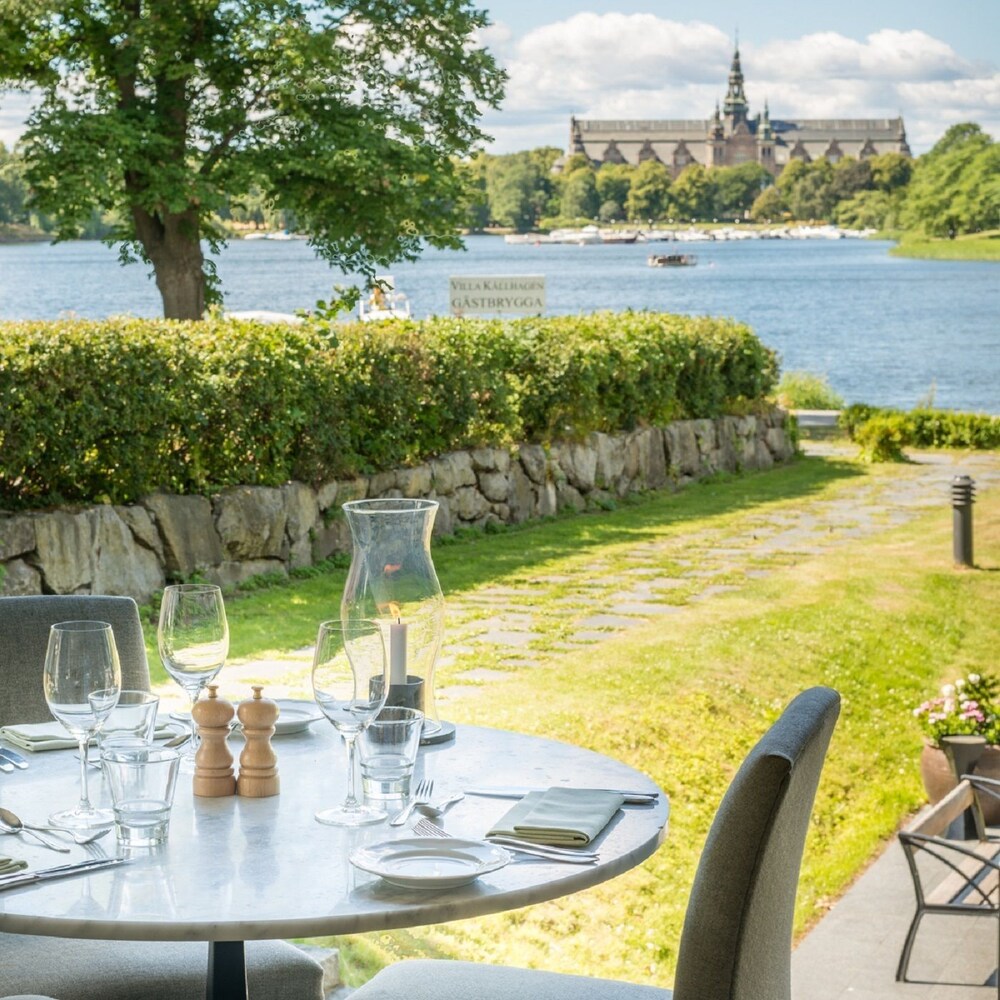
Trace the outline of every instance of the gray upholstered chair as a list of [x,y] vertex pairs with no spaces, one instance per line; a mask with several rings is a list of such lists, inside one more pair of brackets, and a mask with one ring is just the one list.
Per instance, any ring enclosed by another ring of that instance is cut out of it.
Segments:
[[[208,950],[204,943],[92,941],[0,933],[0,995],[44,990],[64,1000],[204,1000]],[[42,689],[42,675],[50,625],[59,621],[87,619],[111,622],[122,666],[123,688],[148,690],[150,686],[147,659],[137,604],[131,598],[106,596],[0,597],[0,724],[51,720]],[[322,1000],[322,967],[303,951],[284,941],[247,942],[246,959],[249,995],[278,1000]]]
[[419,960],[402,962],[385,969],[352,995],[352,1000],[438,1000],[441,996],[480,1000],[669,1000],[789,1000],[791,943],[795,899],[805,836],[826,751],[839,711],[839,694],[827,688],[813,688],[799,695],[748,755],[721,802],[701,857],[683,927],[674,991],[598,979],[461,962]]

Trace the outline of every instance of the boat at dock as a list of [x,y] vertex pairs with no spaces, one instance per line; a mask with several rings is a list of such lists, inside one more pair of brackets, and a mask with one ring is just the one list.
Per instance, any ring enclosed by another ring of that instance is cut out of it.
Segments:
[[390,275],[375,275],[375,283],[367,299],[363,298],[358,301],[359,319],[364,322],[372,322],[397,319],[409,319],[411,314],[410,303],[406,295],[396,290],[394,278]]
[[697,257],[693,254],[658,254],[654,253],[649,255],[647,259],[647,265],[651,267],[669,267],[692,266],[697,263]]

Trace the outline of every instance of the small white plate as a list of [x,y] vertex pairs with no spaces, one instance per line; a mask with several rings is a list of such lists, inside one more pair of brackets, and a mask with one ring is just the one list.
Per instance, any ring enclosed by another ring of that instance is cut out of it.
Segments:
[[511,861],[511,854],[495,845],[453,838],[406,838],[357,849],[349,856],[352,864],[364,871],[380,876],[391,884],[404,888],[443,889],[453,888],[469,884],[482,875],[502,868]]
[[[315,702],[305,700],[283,699],[274,700],[279,708],[279,716],[275,726],[275,736],[289,735],[303,731],[314,722],[324,718]],[[189,725],[191,721],[190,712],[171,712],[170,718]],[[234,718],[234,726],[239,724]]]

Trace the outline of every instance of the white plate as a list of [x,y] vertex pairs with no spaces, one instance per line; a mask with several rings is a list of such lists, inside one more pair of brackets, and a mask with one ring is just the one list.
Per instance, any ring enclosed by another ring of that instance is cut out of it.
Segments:
[[423,838],[407,838],[382,843],[358,849],[350,855],[350,862],[362,870],[380,876],[391,884],[404,888],[447,889],[469,884],[482,875],[502,868],[511,861],[511,854],[495,845],[459,839]]
[[[279,709],[279,716],[275,726],[275,735],[280,736],[301,732],[314,722],[324,717],[315,702],[304,700],[282,699],[275,699],[276,703]],[[171,712],[170,718],[189,724],[191,720],[190,712]]]

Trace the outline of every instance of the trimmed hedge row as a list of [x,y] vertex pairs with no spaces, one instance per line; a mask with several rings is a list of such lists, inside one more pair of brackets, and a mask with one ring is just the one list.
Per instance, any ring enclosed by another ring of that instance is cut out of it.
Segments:
[[745,326],[732,321],[645,313],[606,314],[514,321],[441,319],[393,324],[288,327],[224,320],[187,323],[130,319],[0,324],[0,504],[9,509],[82,502],[128,503],[154,490],[208,494],[228,485],[275,485],[294,479],[311,483],[413,463],[459,447],[527,441],[539,442],[680,419],[746,411],[773,388],[778,361]]
[[855,404],[841,411],[839,423],[851,439],[860,445],[864,457],[871,461],[890,461],[902,459],[904,447],[980,449],[1000,449],[1000,417],[933,409],[918,409],[907,411],[875,407],[865,404]]

